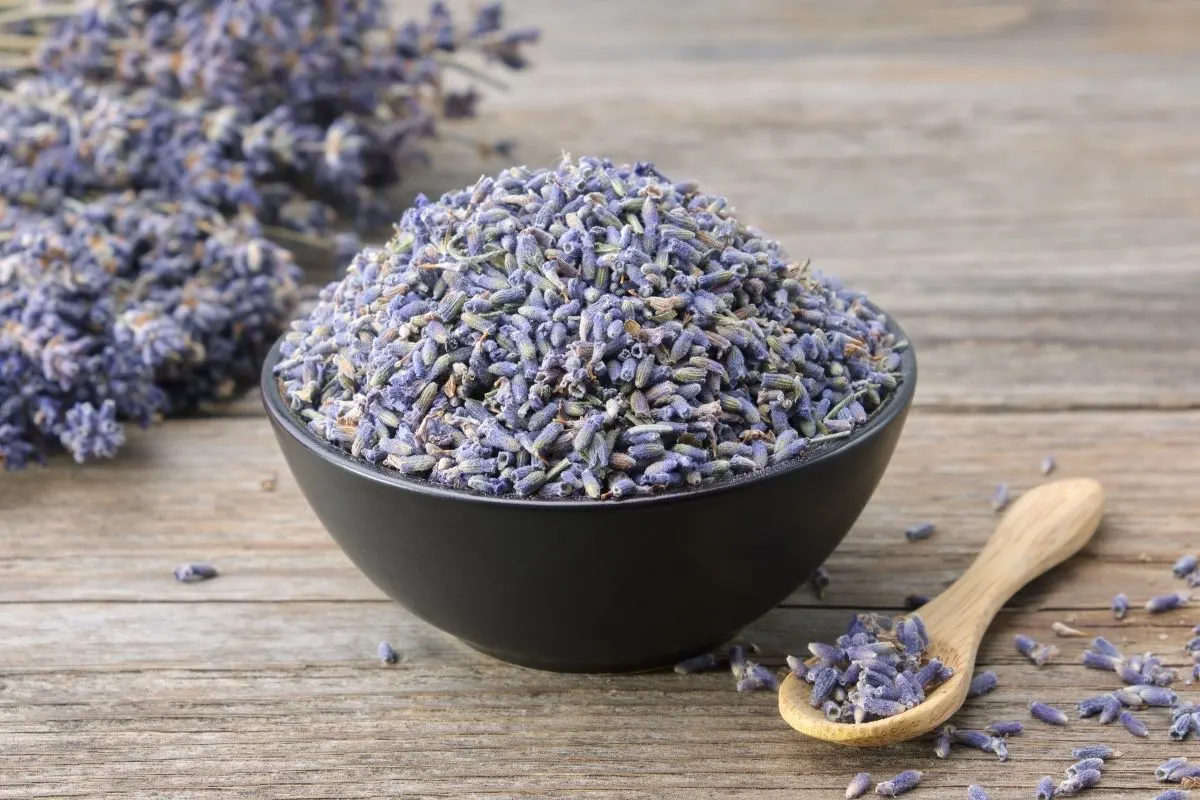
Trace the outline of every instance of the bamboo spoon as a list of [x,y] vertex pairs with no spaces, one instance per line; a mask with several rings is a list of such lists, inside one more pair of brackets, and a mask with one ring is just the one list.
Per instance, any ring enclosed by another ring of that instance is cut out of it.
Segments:
[[1090,479],[1073,479],[1044,484],[1023,495],[1012,506],[972,565],[953,585],[919,610],[930,637],[929,653],[954,669],[954,676],[931,692],[926,701],[896,716],[861,724],[829,722],[820,708],[809,705],[809,684],[789,674],[779,690],[779,710],[785,721],[803,734],[828,741],[862,747],[879,746],[909,740],[931,731],[951,717],[965,701],[981,640],[996,613],[1016,592],[1033,579],[1075,554],[1092,537],[1103,515],[1104,493],[1099,483]]

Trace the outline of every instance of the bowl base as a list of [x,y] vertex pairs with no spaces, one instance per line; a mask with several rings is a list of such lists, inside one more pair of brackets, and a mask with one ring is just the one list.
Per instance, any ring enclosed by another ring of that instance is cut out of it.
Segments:
[[458,639],[464,644],[481,653],[513,665],[543,671],[561,673],[612,675],[657,672],[670,669],[679,662],[700,654],[717,650],[726,640],[715,642],[710,645],[626,663],[583,661],[548,661],[524,654],[500,650],[476,644],[463,639]]

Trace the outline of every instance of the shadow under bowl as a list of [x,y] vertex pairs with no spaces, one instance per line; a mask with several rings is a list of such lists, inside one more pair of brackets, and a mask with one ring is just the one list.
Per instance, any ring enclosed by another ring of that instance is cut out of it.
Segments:
[[902,430],[915,389],[917,369],[911,346],[902,353],[902,382],[870,420],[845,439],[767,471],[706,486],[617,501],[529,499],[487,496],[449,489],[359,460],[311,434],[282,398],[273,372],[281,344],[275,343],[260,377],[264,403],[286,462],[312,509],[351,561],[382,591],[419,617],[482,652],[511,663],[552,671],[610,673],[656,669],[717,647],[789,596],[827,559],[854,524],[882,477]]

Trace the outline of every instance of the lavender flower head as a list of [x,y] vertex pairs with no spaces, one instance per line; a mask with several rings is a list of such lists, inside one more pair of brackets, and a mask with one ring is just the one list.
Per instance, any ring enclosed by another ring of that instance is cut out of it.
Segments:
[[648,163],[620,167],[604,159],[565,157],[556,170],[513,168],[432,202],[422,197],[403,216],[388,246],[356,256],[344,279],[327,287],[312,314],[294,324],[276,368],[283,396],[313,434],[365,461],[456,489],[547,498],[621,498],[702,485],[758,471],[810,454],[867,422],[899,382],[902,342],[860,295],[788,259],[779,244],[737,220],[722,197],[701,193],[692,182],[672,182]]

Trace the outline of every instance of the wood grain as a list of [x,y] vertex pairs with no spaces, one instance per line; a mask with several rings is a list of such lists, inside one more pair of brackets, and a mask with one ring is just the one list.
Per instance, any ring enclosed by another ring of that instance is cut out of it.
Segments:
[[[1200,128],[1200,5],[1183,0],[1117,4],[1103,0],[795,0],[569,3],[529,0],[509,7],[513,23],[542,26],[537,68],[519,76],[462,130],[484,138],[517,136],[520,161],[548,165],[564,150],[654,161],[669,174],[698,178],[799,255],[868,292],[908,329],[922,364],[915,411],[878,493],[829,564],[835,582],[822,602],[804,588],[745,632],[772,667],[811,640],[836,636],[853,609],[898,609],[906,593],[935,594],[959,576],[996,524],[987,499],[999,481],[1021,492],[1041,482],[1040,458],[1054,452],[1063,477],[1096,476],[1108,492],[1108,514],[1093,543],[1023,591],[999,615],[980,651],[980,666],[998,671],[1000,689],[968,704],[958,719],[964,726],[1026,716],[1030,698],[1063,705],[1117,686],[1114,677],[1077,666],[1082,640],[1058,640],[1063,656],[1038,670],[1012,650],[1014,632],[1046,639],[1058,619],[1181,666],[1198,607],[1115,622],[1106,606],[1123,589],[1135,600],[1180,588],[1168,566],[1200,540],[1200,315],[1200,153],[1193,133]],[[1006,765],[969,751],[936,762],[926,741],[860,754],[797,737],[778,716],[774,695],[738,695],[727,675],[558,676],[509,667],[477,654],[389,603],[335,548],[300,498],[252,395],[208,415],[137,434],[117,462],[81,469],[57,459],[50,468],[0,477],[0,797],[523,798],[834,798],[859,768],[883,778],[912,766],[928,772],[916,798],[962,798],[967,783],[981,782],[996,800],[1029,796],[1038,777],[1066,767],[1071,746],[1102,740],[1124,749],[1096,797],[1153,797],[1153,765],[1197,746],[1168,742],[1164,714],[1148,711],[1149,741],[1083,721],[1055,730],[1033,723]],[[436,144],[433,167],[413,173],[401,192],[436,195],[496,169],[449,141]],[[216,581],[183,587],[169,577],[177,562],[211,559],[224,573]],[[902,529],[926,518],[939,523],[933,539],[909,544]],[[386,637],[405,655],[395,668],[379,665],[373,650]]]

